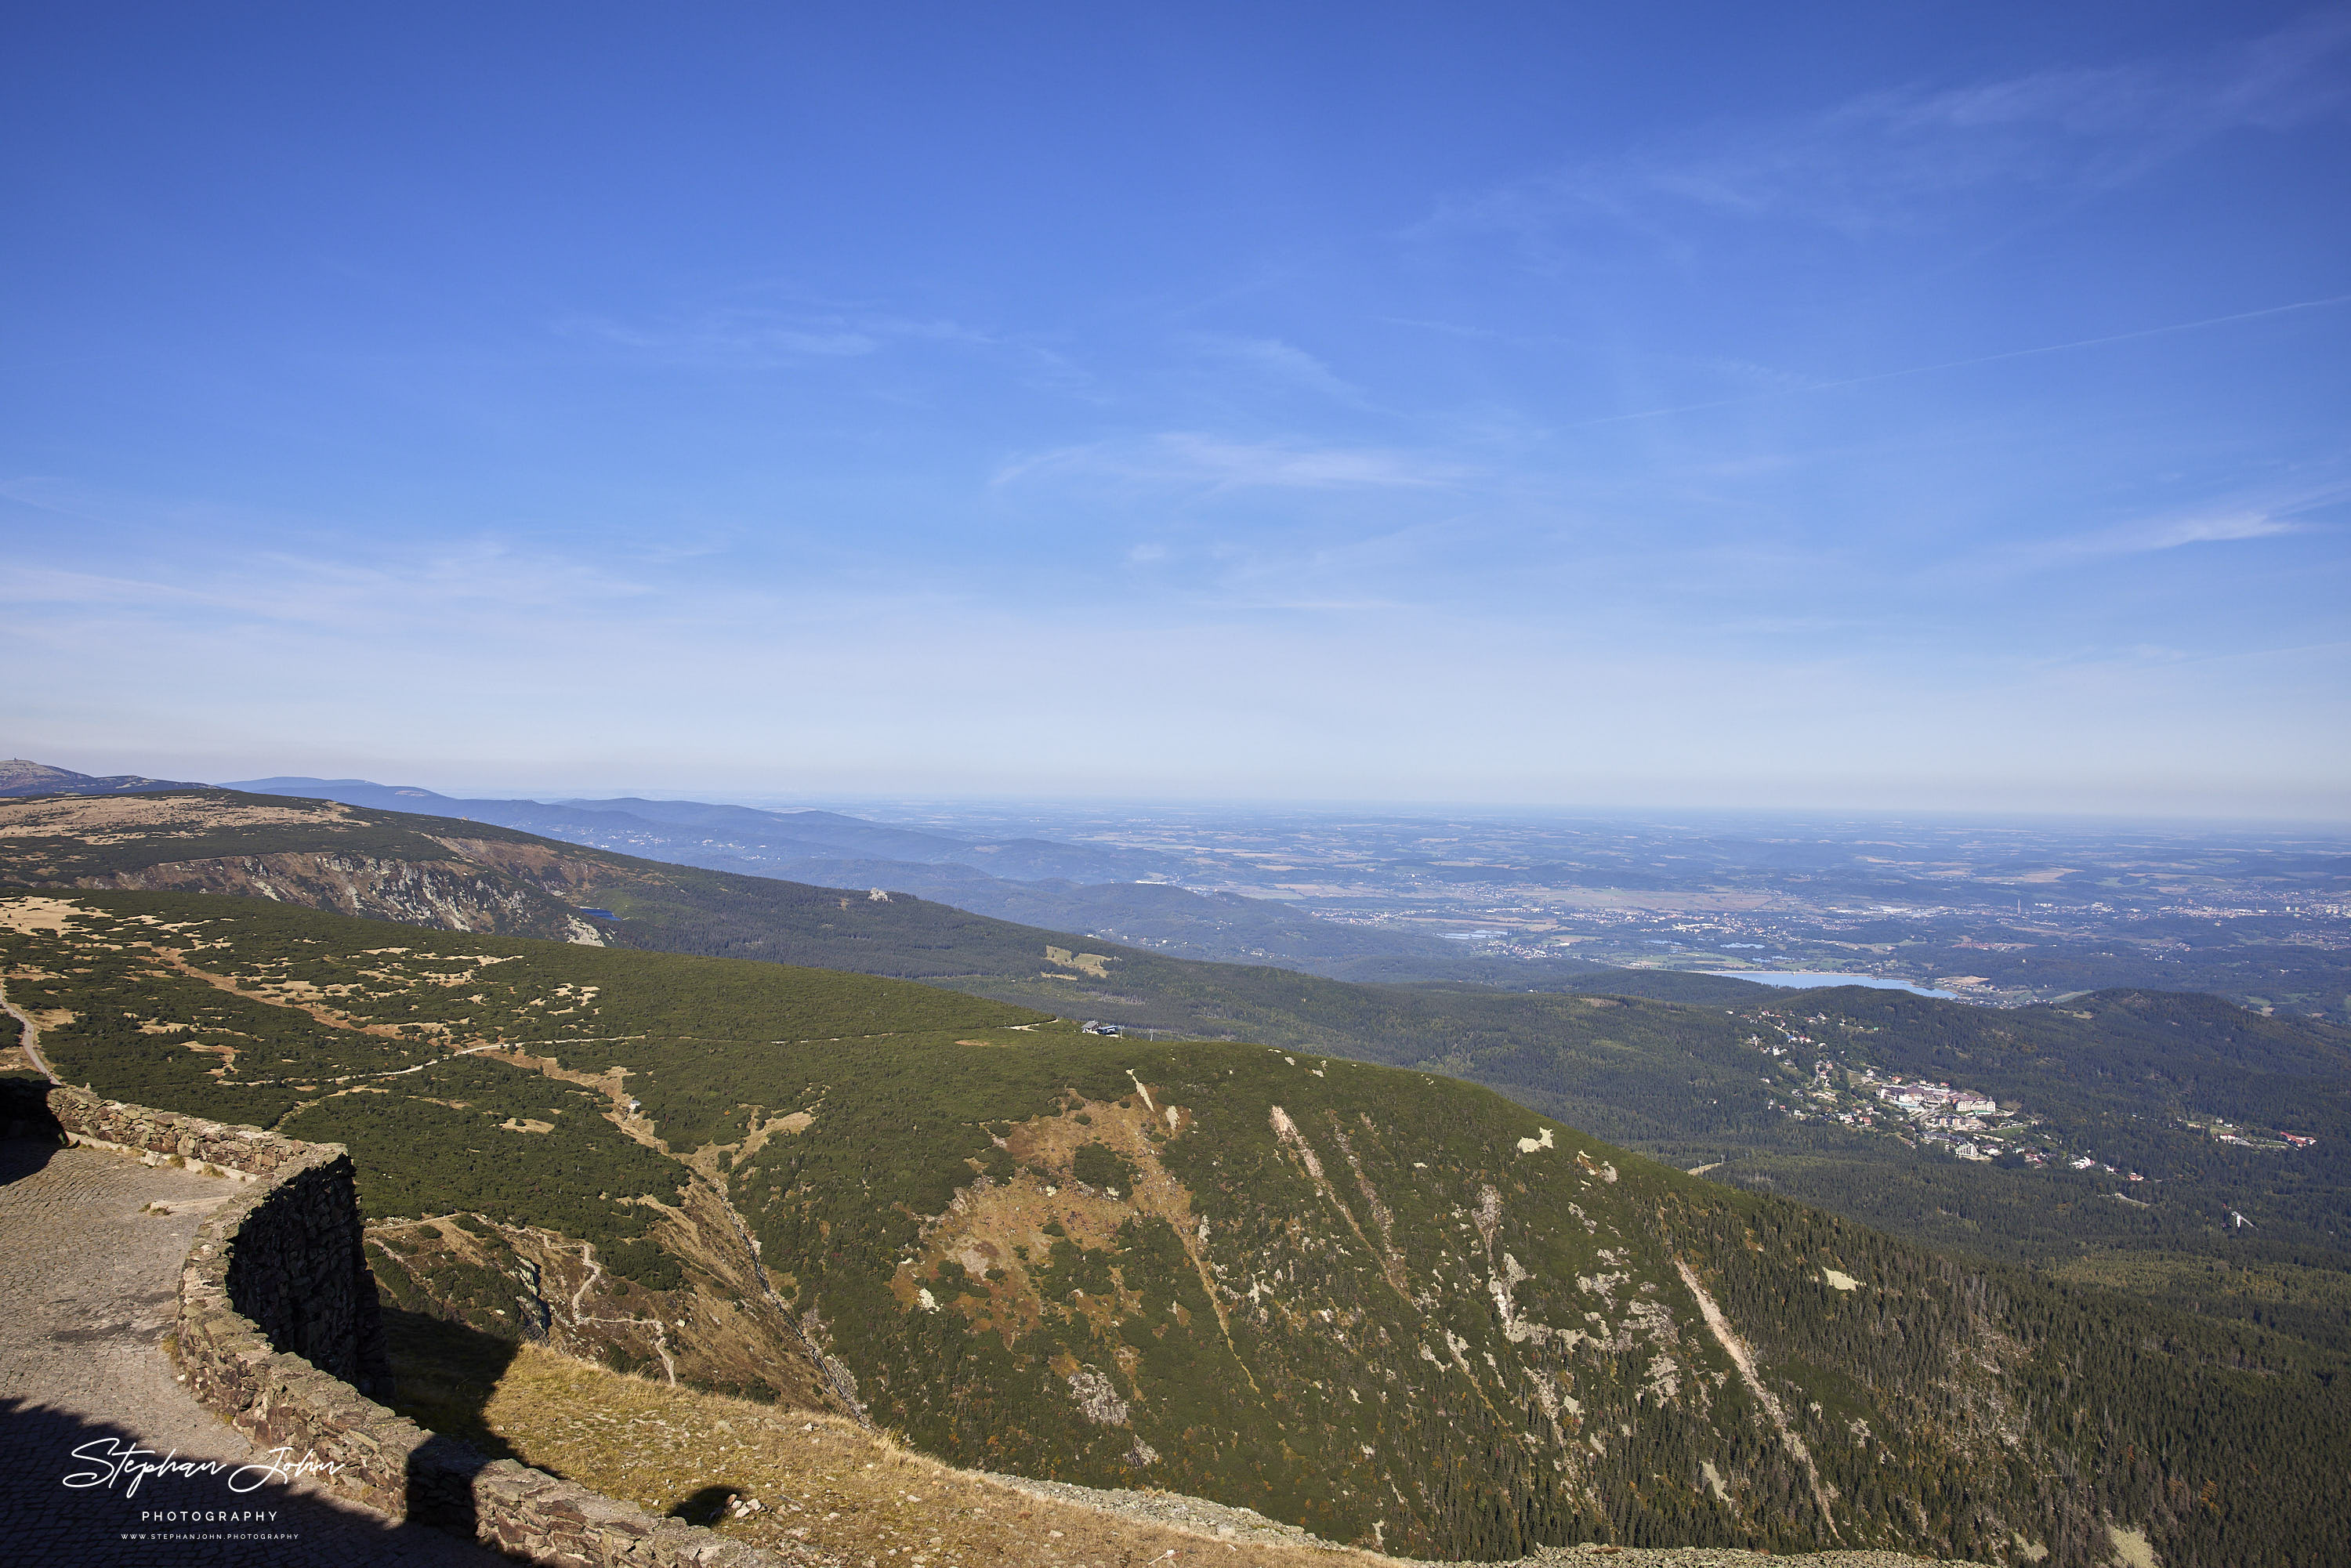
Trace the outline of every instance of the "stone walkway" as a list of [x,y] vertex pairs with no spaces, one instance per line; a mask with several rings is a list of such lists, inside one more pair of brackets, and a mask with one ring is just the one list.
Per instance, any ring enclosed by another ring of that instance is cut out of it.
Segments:
[[[241,1434],[206,1411],[177,1381],[161,1344],[173,1316],[179,1268],[197,1228],[234,1184],[94,1151],[0,1140],[0,1554],[19,1562],[173,1568],[238,1564],[329,1568],[396,1563],[407,1568],[484,1568],[505,1559],[436,1531],[396,1525],[315,1485],[251,1475],[230,1486],[236,1468],[264,1460]],[[218,1463],[196,1473],[105,1477],[114,1457],[135,1446],[141,1464],[175,1458]]]

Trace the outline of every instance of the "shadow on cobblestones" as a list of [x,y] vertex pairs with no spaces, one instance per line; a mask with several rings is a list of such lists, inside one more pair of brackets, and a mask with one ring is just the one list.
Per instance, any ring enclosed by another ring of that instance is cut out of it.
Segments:
[[478,1536],[480,1521],[470,1484],[489,1461],[470,1445],[441,1434],[433,1434],[411,1456],[405,1509],[409,1519],[427,1523],[455,1537],[473,1539]]
[[315,1491],[292,1490],[262,1469],[211,1459],[175,1464],[172,1451],[154,1451],[132,1427],[26,1400],[0,1396],[0,1552],[18,1562],[170,1568],[190,1565],[285,1564],[289,1568],[353,1568],[379,1564],[442,1568],[512,1561],[452,1534],[417,1523],[399,1524]]
[[28,1074],[0,1074],[0,1186],[38,1172],[64,1142],[63,1128],[46,1104],[50,1084]]
[[31,1138],[8,1137],[0,1139],[0,1186],[10,1184],[37,1174],[46,1167],[61,1145]]

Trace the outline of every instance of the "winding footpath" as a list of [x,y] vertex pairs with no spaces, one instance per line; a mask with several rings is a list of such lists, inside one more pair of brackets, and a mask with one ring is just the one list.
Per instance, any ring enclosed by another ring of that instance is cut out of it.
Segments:
[[571,1297],[571,1312],[565,1325],[571,1328],[583,1323],[598,1323],[653,1328],[655,1351],[664,1365],[669,1385],[674,1387],[678,1383],[674,1364],[666,1343],[666,1324],[657,1319],[599,1317],[583,1315],[583,1300],[603,1274],[601,1264],[593,1256],[593,1244],[581,1242],[581,1259],[589,1271]]
[[33,1065],[54,1083],[61,1081],[38,1051],[39,1027],[6,996],[5,978],[0,980],[0,1009],[17,1021],[22,1031],[20,1046]]

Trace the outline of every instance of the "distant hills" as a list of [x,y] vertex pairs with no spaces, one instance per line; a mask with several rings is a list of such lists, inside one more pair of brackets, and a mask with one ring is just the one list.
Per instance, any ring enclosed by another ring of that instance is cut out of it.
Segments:
[[[833,886],[885,887],[1001,919],[1132,945],[1175,956],[1277,965],[1336,978],[1502,984],[1520,988],[1572,988],[1602,973],[1625,973],[1569,957],[1531,961],[1487,956],[1425,934],[1372,929],[1327,921],[1275,901],[1188,890],[1174,881],[1185,865],[1170,855],[1028,838],[977,841],[882,824],[824,810],[773,811],[731,805],[628,798],[557,801],[455,798],[412,786],[285,776],[223,785],[241,791],[324,799],[374,809],[465,818],[616,852],[716,870]],[[1731,995],[1704,977],[1663,977],[1625,982],[1674,996]]]
[[91,776],[22,758],[0,760],[0,798],[67,792],[83,794],[116,794],[197,788],[204,786],[183,781],[163,780],[137,776]]
[[[630,798],[543,802],[525,800],[454,798],[413,786],[384,786],[366,780],[279,777],[226,783],[221,787],[248,792],[327,799],[381,809],[468,818],[641,853],[652,846],[701,852],[706,860],[729,857],[781,868],[799,862],[862,862],[904,870],[962,866],[1011,880],[1142,878],[1166,875],[1177,868],[1168,858],[1145,852],[1063,844],[1029,839],[985,843],[892,826],[822,810],[773,811],[735,805]],[[605,844],[605,837],[629,841]]]
[[[1539,991],[1518,986],[1346,981],[1264,964],[1205,962],[1046,925],[1005,921],[866,882],[831,887],[631,856],[496,825],[302,798],[204,790],[0,801],[0,884],[243,894],[420,925],[810,966],[924,981],[1075,1019],[1105,1019],[1135,1030],[1323,1051],[1469,1079],[1621,1145],[1811,1201],[1926,1241],[2133,1281],[2214,1316],[2259,1316],[2351,1349],[2351,1062],[2346,1032],[2178,993],[2116,990],[2057,1004],[1993,1010],[1875,991],[1786,992],[1711,977],[1593,968]],[[1864,1069],[1959,1083],[2020,1103],[2052,1146],[2099,1155],[2098,1167],[2027,1166],[2019,1154],[1971,1164],[1892,1128],[1855,1126],[1849,1074]],[[2320,1141],[2295,1153],[2222,1144],[2190,1123],[2220,1114]],[[2203,1054],[2209,1040],[2265,1041],[2257,1075]],[[2206,1260],[2271,1269],[2260,1282],[2199,1287]],[[2125,1162],[2150,1179],[2133,1186],[2102,1167]],[[2231,1207],[2249,1212],[2256,1230],[2231,1227]]]

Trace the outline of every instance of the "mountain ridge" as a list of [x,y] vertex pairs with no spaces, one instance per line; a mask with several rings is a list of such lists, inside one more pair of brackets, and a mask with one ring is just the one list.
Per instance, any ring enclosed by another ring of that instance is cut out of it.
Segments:
[[[2351,1348],[2351,1081],[2331,1069],[2295,1080],[2248,1076],[2218,1061],[2194,1077],[2149,1077],[2145,1056],[2237,1038],[2325,1054],[2342,1031],[2166,992],[2095,993],[2063,1004],[1996,1010],[1874,991],[1782,992],[1710,977],[1694,997],[1682,977],[1601,970],[1577,989],[1531,993],[1491,987],[1343,982],[1269,966],[1194,962],[858,886],[825,888],[617,855],[495,826],[288,798],[204,791],[0,801],[0,883],[244,893],[426,925],[807,965],[920,980],[1075,1019],[1107,1019],[1139,1032],[1263,1042],[1468,1078],[1595,1135],[1721,1181],[1786,1194],[1934,1246],[2064,1271],[2212,1317],[2285,1327],[2317,1344]],[[1991,1155],[1958,1157],[1955,1134],[1925,1138],[1870,1085],[1924,1076],[1997,1094],[2022,1120],[1982,1134]],[[2213,1118],[2251,1120],[2252,1140],[2214,1131]]]
[[91,776],[23,758],[0,759],[0,798],[65,792],[87,794],[130,793],[204,787],[186,781],[162,780],[135,775]]
[[[1185,867],[1170,856],[1028,839],[967,841],[819,810],[773,811],[740,806],[627,798],[559,801],[454,798],[413,787],[282,776],[220,786],[234,790],[322,798],[363,807],[481,820],[594,847],[721,871],[829,885],[883,886],[999,919],[1119,942],[1176,956],[1278,965],[1335,978],[1562,987],[1607,967],[1563,956],[1533,961],[1479,956],[1434,936],[1337,924],[1277,901],[1186,888],[1175,879]],[[1640,982],[1695,996],[1709,984],[1707,977]],[[705,831],[736,833],[732,840],[704,837]]]

